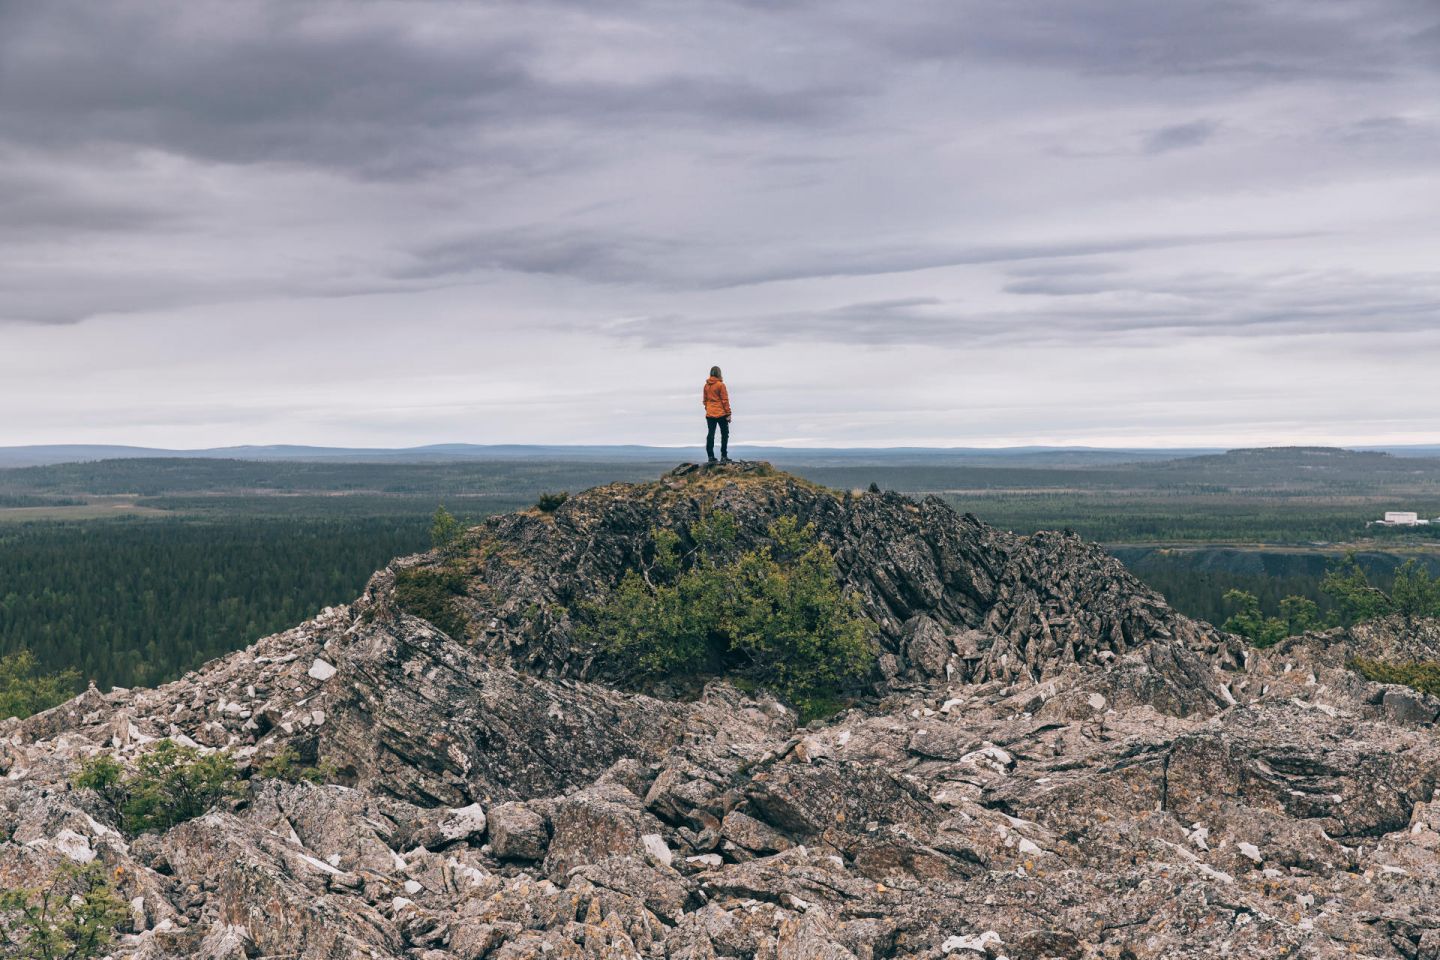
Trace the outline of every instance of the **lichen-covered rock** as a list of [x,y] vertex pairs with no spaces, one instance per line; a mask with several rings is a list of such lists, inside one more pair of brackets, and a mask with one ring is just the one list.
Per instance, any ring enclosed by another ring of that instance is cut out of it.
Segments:
[[643,857],[645,853],[643,838],[648,835],[662,836],[663,828],[659,821],[645,811],[640,800],[622,788],[606,784],[598,784],[563,798],[555,806],[551,816],[552,834],[545,862],[546,873],[553,879],[563,879],[574,867],[617,856]]
[[549,830],[545,817],[524,803],[510,802],[496,807],[491,813],[489,825],[491,849],[497,858],[508,860],[538,861],[544,858],[549,842]]
[[722,822],[721,833],[724,839],[752,853],[763,854],[779,852],[794,845],[783,833],[764,822],[756,819],[739,810],[734,810],[726,814]]
[[413,837],[414,842],[423,847],[433,850],[441,849],[461,841],[473,841],[478,845],[484,838],[487,828],[487,818],[483,808],[479,803],[472,803],[460,808],[439,808],[427,811]]

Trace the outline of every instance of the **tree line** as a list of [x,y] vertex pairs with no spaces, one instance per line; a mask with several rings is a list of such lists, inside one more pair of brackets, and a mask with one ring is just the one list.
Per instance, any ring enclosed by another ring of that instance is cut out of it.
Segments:
[[28,651],[34,663],[10,662],[7,672],[14,677],[68,671],[67,681],[95,681],[100,687],[152,685],[170,680],[213,658],[303,621],[324,607],[353,600],[371,573],[394,558],[427,547],[426,521],[418,516],[385,518],[152,520],[29,523],[0,526],[0,658]]
[[1221,628],[1249,639],[1257,647],[1272,646],[1287,637],[1326,627],[1343,626],[1394,616],[1403,619],[1407,627],[1422,619],[1440,617],[1440,580],[1433,577],[1428,567],[1412,558],[1397,570],[1388,590],[1375,585],[1352,553],[1327,572],[1320,585],[1320,591],[1334,603],[1327,615],[1323,615],[1319,604],[1303,596],[1290,596],[1279,601],[1280,616],[1265,616],[1258,597],[1246,591],[1230,590],[1224,598],[1235,610]]

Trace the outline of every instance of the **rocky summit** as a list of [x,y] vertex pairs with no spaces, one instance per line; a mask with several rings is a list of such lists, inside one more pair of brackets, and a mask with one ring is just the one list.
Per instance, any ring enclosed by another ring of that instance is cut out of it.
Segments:
[[[797,960],[1295,957],[1440,958],[1440,835],[1438,701],[1407,688],[1370,683],[1346,668],[1351,656],[1440,659],[1440,628],[1388,622],[1296,638],[1264,651],[1176,613],[1107,554],[1069,534],[1008,535],[930,498],[825,490],[758,464],[681,468],[652,483],[595,488],[557,506],[489,519],[440,552],[401,559],[375,574],[360,598],[154,690],[90,690],[56,709],[0,725],[0,888],[39,888],[61,863],[101,863],[128,908],[110,954],[130,958],[285,958]],[[775,697],[716,678],[691,688],[637,687],[629,664],[579,629],[585,610],[646,562],[657,528],[681,534],[714,510],[732,515],[741,546],[761,545],[776,518],[796,517],[833,551],[839,577],[877,627],[875,669],[843,713],[805,725]],[[81,762],[108,755],[128,769],[161,739],[232,756],[247,784],[204,814],[157,833],[128,831],[98,792],[71,785]],[[284,755],[324,772],[315,782],[265,776]]]

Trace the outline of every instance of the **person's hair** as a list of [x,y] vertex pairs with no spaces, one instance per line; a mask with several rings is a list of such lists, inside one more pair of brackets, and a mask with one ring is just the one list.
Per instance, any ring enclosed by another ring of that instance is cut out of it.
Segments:
[[717,378],[722,376],[721,372],[721,368],[718,366],[712,366],[710,372],[710,376]]

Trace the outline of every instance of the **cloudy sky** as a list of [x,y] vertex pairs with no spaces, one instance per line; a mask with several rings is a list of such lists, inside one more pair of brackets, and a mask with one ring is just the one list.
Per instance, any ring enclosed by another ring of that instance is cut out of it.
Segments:
[[0,0],[0,443],[107,442],[184,446],[282,442],[394,446],[446,441],[688,443],[697,432],[700,381],[713,362],[726,368],[738,440],[827,445],[1209,445],[1312,442],[1440,442],[1440,7],[1432,0],[442,0]]

